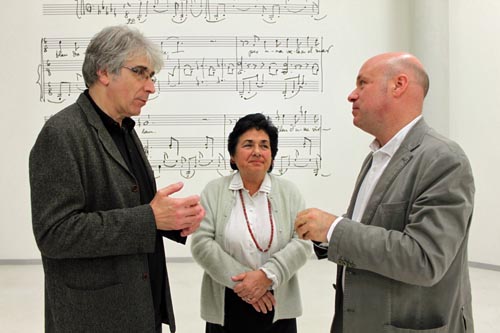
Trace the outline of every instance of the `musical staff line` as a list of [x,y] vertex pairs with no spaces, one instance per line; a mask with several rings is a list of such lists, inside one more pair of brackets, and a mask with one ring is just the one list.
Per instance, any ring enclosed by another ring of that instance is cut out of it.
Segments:
[[174,1],[160,0],[140,0],[123,2],[78,0],[57,3],[47,2],[42,4],[42,15],[47,16],[74,16],[78,19],[83,19],[88,16],[96,16],[111,17],[124,20],[128,24],[141,24],[146,22],[151,15],[162,15],[169,16],[172,22],[180,24],[186,22],[189,18],[196,19],[200,18],[210,23],[216,23],[221,22],[234,15],[258,16],[266,23],[274,23],[283,16],[309,16],[316,19],[320,14],[320,0],[301,0],[270,1],[263,3],[257,0],[231,1],[217,1],[203,0],[199,1],[187,0]]

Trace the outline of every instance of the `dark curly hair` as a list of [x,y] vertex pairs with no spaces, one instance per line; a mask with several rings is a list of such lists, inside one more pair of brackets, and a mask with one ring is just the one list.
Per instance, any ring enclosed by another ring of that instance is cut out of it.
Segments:
[[[269,117],[267,117],[260,113],[256,113],[252,114],[249,114],[239,119],[236,123],[232,131],[228,137],[228,151],[230,156],[234,156],[239,137],[249,130],[253,129],[265,131],[269,137],[272,157],[272,162],[268,171],[268,172],[272,172],[275,157],[278,151],[278,130],[272,123]],[[233,170],[238,170],[236,164],[231,161],[230,165]]]

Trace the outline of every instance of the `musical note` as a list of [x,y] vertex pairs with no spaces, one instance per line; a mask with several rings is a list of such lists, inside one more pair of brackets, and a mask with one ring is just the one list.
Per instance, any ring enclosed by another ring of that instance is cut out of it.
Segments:
[[214,138],[212,137],[206,136],[205,149],[208,150],[210,146],[211,150],[211,156],[215,155],[214,154]]
[[306,137],[304,137],[303,146],[304,148],[308,147],[309,153],[310,155],[312,152],[312,140],[310,138]]
[[179,140],[175,139],[177,138],[170,137],[170,142],[168,146],[169,149],[172,149],[174,145],[176,150],[176,155],[179,155],[180,148],[179,145]]

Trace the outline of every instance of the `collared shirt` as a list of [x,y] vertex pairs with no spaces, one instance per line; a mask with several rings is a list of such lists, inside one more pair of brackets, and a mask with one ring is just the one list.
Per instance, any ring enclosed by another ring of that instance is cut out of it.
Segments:
[[[88,97],[90,101],[116,145],[127,166],[136,179],[140,195],[140,200],[141,204],[149,204],[155,195],[154,188],[147,171],[146,165],[139,151],[142,147],[137,146],[132,136],[132,132],[135,126],[135,121],[130,118],[124,118],[122,122],[122,126],[103,111],[99,107],[91,97],[87,89],[84,93]],[[163,239],[157,230],[155,249],[155,253],[148,253],[148,257],[149,275],[155,312],[155,321],[157,326],[161,326],[162,316],[166,316],[165,307],[163,296],[163,291],[165,287],[165,278],[164,280],[166,265],[163,244]]]
[[[373,160],[370,168],[362,183],[356,199],[352,219],[353,221],[360,222],[367,204],[376,185],[392,157],[399,148],[404,139],[413,126],[422,118],[422,114],[413,120],[404,127],[385,145],[381,147],[375,138],[369,146],[372,151]],[[335,227],[342,219],[342,217],[338,217],[332,224],[328,232],[327,238],[329,243]]]
[[[236,200],[226,227],[224,249],[228,253],[241,263],[255,270],[262,269],[268,278],[272,280],[274,286],[276,278],[272,272],[261,267],[272,255],[279,250],[276,233],[276,224],[274,216],[272,220],[274,231],[274,236],[269,251],[264,253],[258,250],[250,233],[249,228],[250,226],[256,241],[262,249],[267,249],[271,235],[271,223],[269,214],[268,200],[268,196],[271,190],[271,179],[267,173],[258,191],[252,195],[244,188],[243,181],[240,174],[236,173],[233,177],[228,189],[232,190]],[[248,227],[239,193],[241,189],[247,214],[249,226]]]
[[[382,147],[375,138],[369,146],[372,151],[372,162],[370,168],[364,178],[359,190],[354,207],[353,214],[351,219],[356,222],[360,222],[364,213],[367,204],[372,194],[375,187],[387,166],[394,155],[401,145],[404,139],[413,126],[423,117],[421,115],[417,117],[404,127]],[[339,216],[332,224],[328,232],[327,238],[329,242],[336,226],[343,218]],[[345,274],[345,267],[343,267],[342,276],[342,286],[338,286],[343,289],[344,288]]]

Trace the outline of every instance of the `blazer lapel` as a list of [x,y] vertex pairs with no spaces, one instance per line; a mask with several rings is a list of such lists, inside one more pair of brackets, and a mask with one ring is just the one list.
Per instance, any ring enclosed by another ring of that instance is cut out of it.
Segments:
[[88,99],[84,94],[81,94],[78,99],[76,103],[80,106],[83,112],[88,120],[90,125],[96,130],[98,138],[105,149],[111,157],[133,177],[118,149],[116,145],[108,132],[99,116]]
[[360,223],[367,224],[371,224],[372,219],[378,207],[398,175],[413,157],[413,151],[421,144],[424,134],[428,131],[429,127],[422,118],[408,133],[401,145],[394,155],[383,173],[374,189],[363,215]]
[[360,172],[356,181],[355,187],[352,195],[346,215],[346,217],[351,218],[354,210],[354,208],[358,194],[359,191],[362,183],[365,177],[369,170],[370,170],[373,158],[373,154],[371,152],[365,159],[362,165],[361,171]]
[[142,143],[139,138],[135,130],[131,132],[134,142],[138,148],[138,150],[146,166],[146,168],[150,181],[153,186],[154,192],[156,192],[156,183],[154,175],[154,173],[150,164],[148,158],[145,153]]

